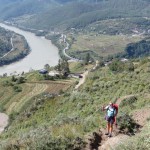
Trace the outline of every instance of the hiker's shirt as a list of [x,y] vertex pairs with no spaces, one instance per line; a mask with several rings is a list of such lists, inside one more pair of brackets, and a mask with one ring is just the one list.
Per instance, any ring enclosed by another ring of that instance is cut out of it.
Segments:
[[109,105],[104,108],[107,110],[107,117],[114,117],[116,115],[116,111],[115,108]]

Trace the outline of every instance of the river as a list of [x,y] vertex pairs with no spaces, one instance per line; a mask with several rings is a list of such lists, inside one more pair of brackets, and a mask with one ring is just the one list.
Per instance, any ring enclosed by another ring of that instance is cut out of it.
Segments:
[[46,39],[42,37],[37,36],[34,34],[30,32],[24,31],[18,28],[0,23],[0,27],[13,31],[19,34],[24,36],[28,43],[31,49],[31,50],[30,54],[26,56],[26,57],[19,61],[11,64],[0,67],[0,75],[2,75],[5,73],[9,74],[8,75],[15,72],[20,73],[24,71],[25,72],[27,72],[31,70],[31,69],[36,70],[42,69],[43,68],[45,64],[49,64],[50,66],[54,66],[58,64],[59,56],[58,50],[57,47],[52,44],[51,41]]

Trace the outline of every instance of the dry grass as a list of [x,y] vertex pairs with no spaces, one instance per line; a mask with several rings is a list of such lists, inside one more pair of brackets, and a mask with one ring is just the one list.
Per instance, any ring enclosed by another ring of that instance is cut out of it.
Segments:
[[88,50],[92,50],[94,51],[101,56],[109,56],[107,55],[115,54],[119,52],[122,52],[128,43],[140,41],[139,40],[142,38],[139,36],[134,37],[130,35],[131,36],[123,35],[112,35],[114,36],[108,35],[92,35],[94,34],[84,35],[81,34],[76,37],[76,40],[71,47],[72,48],[68,51],[77,51],[77,50],[81,51]]
[[0,104],[3,109],[4,109],[7,114],[10,114],[15,111],[16,112],[20,112],[23,107],[30,101],[32,100],[32,98],[38,95],[43,93],[44,92],[59,94],[61,92],[59,91],[64,91],[70,87],[71,81],[68,80],[64,81],[50,81],[44,82],[46,81],[37,82],[33,82],[21,84],[19,85],[22,89],[22,91],[20,92],[15,92],[12,86],[4,86],[3,84],[3,80],[1,80],[0,85]]

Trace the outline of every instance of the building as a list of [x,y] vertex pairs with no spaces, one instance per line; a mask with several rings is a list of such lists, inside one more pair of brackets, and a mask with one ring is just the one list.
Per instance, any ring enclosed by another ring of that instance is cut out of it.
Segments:
[[60,74],[60,73],[54,70],[52,71],[51,71],[47,74],[50,76],[54,77],[55,76],[59,76]]

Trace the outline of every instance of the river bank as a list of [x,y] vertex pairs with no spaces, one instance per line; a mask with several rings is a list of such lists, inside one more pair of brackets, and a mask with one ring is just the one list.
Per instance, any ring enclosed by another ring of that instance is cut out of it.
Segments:
[[11,43],[12,47],[11,50],[2,57],[0,59],[0,66],[7,65],[18,61],[22,59],[30,53],[30,51],[31,51],[29,46],[25,38],[22,36],[13,32],[12,31]]
[[28,72],[31,70],[38,70],[43,68],[45,64],[49,64],[50,66],[54,66],[58,64],[58,61],[60,57],[58,52],[58,48],[54,45],[51,42],[51,41],[45,38],[37,36],[33,33],[21,30],[21,29],[15,27],[0,23],[0,26],[8,30],[13,31],[16,33],[21,35],[24,36],[31,50],[30,54],[25,57],[25,58],[20,60],[20,61],[13,63],[9,65],[6,65],[2,67],[0,67],[0,75],[2,75],[5,73],[10,74],[14,72],[20,73],[24,72]]

